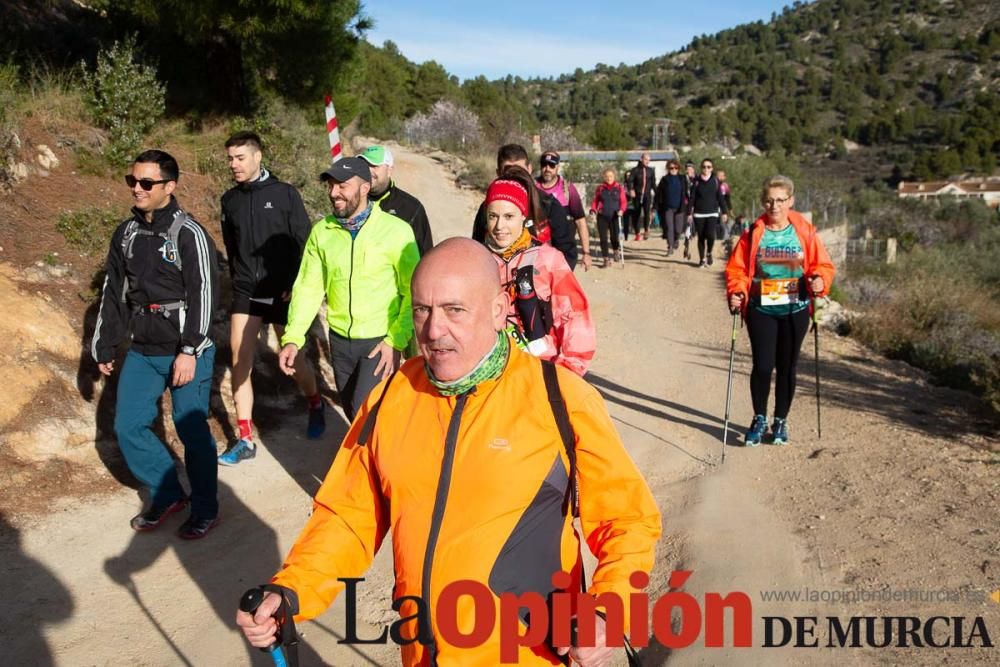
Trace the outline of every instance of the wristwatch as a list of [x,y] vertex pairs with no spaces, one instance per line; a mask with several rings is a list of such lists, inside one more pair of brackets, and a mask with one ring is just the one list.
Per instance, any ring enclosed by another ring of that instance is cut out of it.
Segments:
[[196,351],[194,347],[189,345],[185,345],[181,347],[180,352],[184,354],[192,356],[196,356]]

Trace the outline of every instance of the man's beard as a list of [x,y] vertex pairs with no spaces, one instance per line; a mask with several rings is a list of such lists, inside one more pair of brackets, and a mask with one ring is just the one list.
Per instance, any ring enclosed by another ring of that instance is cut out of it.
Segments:
[[347,200],[342,213],[337,210],[336,202],[333,202],[334,212],[337,217],[346,218],[353,216],[358,209],[360,204],[361,196],[359,191],[354,198]]

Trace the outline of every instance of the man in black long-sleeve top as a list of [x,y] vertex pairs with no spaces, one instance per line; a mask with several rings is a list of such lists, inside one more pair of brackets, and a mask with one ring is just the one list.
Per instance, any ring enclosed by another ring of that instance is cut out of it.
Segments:
[[191,487],[191,514],[178,533],[184,539],[202,538],[218,521],[216,448],[207,421],[215,348],[211,335],[212,319],[219,300],[215,246],[207,232],[180,207],[173,195],[179,174],[176,160],[164,151],[148,150],[137,156],[126,179],[135,204],[131,216],[114,231],[107,258],[106,274],[91,352],[101,373],[109,377],[114,370],[115,348],[131,336],[131,346],[121,369],[116,401],[115,432],[124,457],[134,476],[151,490],[151,507],[133,518],[130,525],[138,532],[156,529],[170,514],[182,510],[188,502],[165,444],[150,430],[163,390],[170,388],[174,423],[185,450],[184,461]]
[[[278,338],[282,337],[287,320],[290,298],[305,244],[311,230],[311,224],[300,195],[292,185],[281,181],[262,166],[262,141],[256,133],[239,131],[226,141],[227,161],[235,183],[221,198],[221,224],[232,281],[233,296],[230,311],[230,341],[232,357],[231,385],[237,417],[238,437],[219,458],[219,464],[233,466],[256,455],[252,417],[254,398],[251,380],[260,329],[272,325]],[[308,419],[306,434],[311,439],[319,438],[325,430],[324,404],[319,393],[315,375],[304,354],[297,358],[295,378],[307,401]]]
[[[655,192],[655,170],[649,166],[650,160],[650,153],[643,153],[638,163],[628,174],[626,181],[632,203],[631,219],[635,234],[635,241],[648,239],[652,206]],[[626,221],[625,237],[629,234]]]

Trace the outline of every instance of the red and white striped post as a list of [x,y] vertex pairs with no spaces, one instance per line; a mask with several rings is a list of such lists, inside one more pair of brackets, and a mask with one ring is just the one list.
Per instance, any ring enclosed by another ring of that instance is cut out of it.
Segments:
[[326,127],[329,139],[332,162],[335,162],[342,157],[337,121],[334,107],[331,96],[327,95],[325,98],[325,105]]

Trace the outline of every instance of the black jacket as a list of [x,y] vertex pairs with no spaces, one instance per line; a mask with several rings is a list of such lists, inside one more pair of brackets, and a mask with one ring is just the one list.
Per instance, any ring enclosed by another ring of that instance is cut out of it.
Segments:
[[263,168],[259,180],[237,185],[226,192],[221,199],[221,223],[234,293],[252,298],[280,298],[284,292],[290,292],[296,278],[304,246],[311,230],[311,224],[298,191],[292,186],[277,179]]
[[[169,241],[158,234],[166,234],[176,215],[185,215],[172,196],[169,205],[154,212],[152,223],[147,223],[141,211],[133,208],[133,216],[121,223],[113,234],[106,262],[106,275],[92,346],[92,355],[96,362],[105,363],[114,359],[116,347],[131,333],[133,350],[146,355],[176,355],[185,347],[192,347],[197,355],[211,345],[211,325],[219,300],[217,256],[214,243],[201,225],[189,218],[179,230],[177,240],[182,267],[180,271],[170,257]],[[170,304],[185,301],[185,309],[172,309],[157,313],[145,312],[144,308],[153,304]],[[139,229],[150,231],[153,235],[135,234]],[[131,258],[126,257],[127,247],[131,247]]]
[[[655,176],[655,171],[653,167],[646,167],[640,163],[628,172],[626,182],[630,195],[633,190],[635,193],[635,199],[642,201],[649,199],[651,200],[656,187]],[[646,182],[644,191],[642,180],[643,168],[646,172]]]
[[428,218],[425,209],[418,199],[401,189],[390,181],[389,187],[383,195],[376,200],[382,210],[405,221],[412,227],[420,255],[422,256],[433,247],[433,240]]
[[[566,208],[554,197],[542,191],[538,191],[541,207],[548,220],[551,231],[551,245],[562,253],[572,270],[577,262],[576,233],[575,221],[570,216]],[[484,244],[487,232],[486,206],[484,201],[480,206],[475,219],[472,234],[473,239]]]
[[719,181],[713,174],[707,181],[699,177],[695,179],[687,206],[687,215],[702,215],[711,214],[716,215],[729,213],[725,197],[722,194]]

